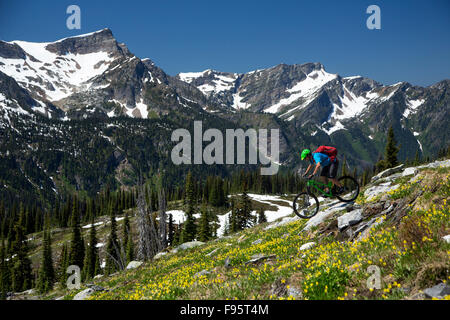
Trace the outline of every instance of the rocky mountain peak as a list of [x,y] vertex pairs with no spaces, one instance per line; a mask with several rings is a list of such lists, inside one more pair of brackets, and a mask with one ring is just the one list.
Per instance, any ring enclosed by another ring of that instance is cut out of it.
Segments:
[[69,53],[78,54],[87,54],[101,51],[110,53],[112,55],[122,55],[127,56],[131,54],[124,44],[119,44],[114,37],[112,31],[106,27],[105,29],[95,32],[83,35],[67,38],[51,43],[46,46],[46,50],[47,50],[58,55],[64,55]]

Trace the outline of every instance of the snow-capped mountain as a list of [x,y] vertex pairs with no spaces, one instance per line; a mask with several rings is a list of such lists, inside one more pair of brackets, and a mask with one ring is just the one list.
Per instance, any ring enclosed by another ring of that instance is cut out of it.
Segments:
[[[149,59],[140,59],[132,54],[124,44],[117,42],[108,28],[96,32],[46,43],[34,43],[22,41],[0,42],[0,72],[14,79],[20,87],[28,91],[35,102],[31,108],[50,117],[56,112],[54,106],[65,112],[63,119],[103,115],[111,117],[123,115],[139,118],[147,118],[152,115],[167,112],[154,102],[152,96],[163,93],[173,100],[170,107],[193,106],[192,101],[186,91],[175,86],[186,87],[186,85],[168,76]],[[194,104],[201,103],[203,108],[207,108],[204,98],[199,97]],[[178,96],[177,89],[182,90],[185,96]],[[197,89],[190,88],[195,97]]]
[[413,86],[404,82],[386,86],[361,76],[343,77],[328,72],[321,63],[309,63],[298,65],[283,64],[242,74],[216,71],[211,69],[200,72],[181,73],[174,77],[168,75],[148,58],[142,59],[132,54],[123,43],[119,43],[113,36],[111,30],[104,29],[92,33],[45,43],[33,43],[22,41],[0,42],[0,104],[5,119],[11,111],[22,114],[41,113],[48,117],[65,120],[98,117],[107,119],[122,116],[134,118],[160,118],[169,114],[186,122],[197,117],[203,118],[207,114],[218,121],[231,121],[240,126],[257,126],[278,127],[283,130],[282,152],[286,152],[284,163],[296,162],[289,150],[307,144],[341,144],[350,154],[361,153],[355,157],[371,163],[376,160],[389,126],[393,125],[399,141],[402,145],[401,156],[405,158],[416,151],[425,154],[430,153],[447,143],[449,134],[448,123],[449,116],[448,79],[427,88]]
[[[258,113],[262,112],[272,114],[313,137],[320,132],[319,136],[322,141],[325,135],[329,137],[336,134],[342,134],[355,130],[355,126],[366,135],[366,140],[373,140],[377,134],[386,132],[388,125],[394,123],[408,144],[408,148],[402,148],[408,153],[417,148],[423,153],[423,131],[429,130],[433,131],[441,124],[436,124],[437,116],[433,116],[438,110],[432,107],[440,103],[444,108],[438,112],[447,115],[449,112],[448,97],[445,89],[449,81],[426,88],[416,87],[404,82],[386,86],[361,76],[344,77],[327,72],[321,63],[307,63],[302,65],[289,65],[281,64],[271,68],[253,71],[245,74],[224,73],[212,70],[201,72],[182,73],[176,76],[181,80],[194,85],[207,96],[230,110],[239,109]],[[427,118],[431,117],[434,121],[427,124],[419,121],[423,116]],[[392,117],[380,118],[379,113],[393,113]],[[439,140],[448,135],[448,128],[436,135],[443,135]],[[442,96],[435,95],[438,87]],[[376,114],[377,121],[371,121]]]

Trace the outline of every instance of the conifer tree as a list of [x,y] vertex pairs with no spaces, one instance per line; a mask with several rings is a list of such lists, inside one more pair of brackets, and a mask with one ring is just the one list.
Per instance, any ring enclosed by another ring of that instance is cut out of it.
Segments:
[[33,279],[31,266],[31,262],[28,257],[28,247],[26,241],[24,227],[24,211],[23,206],[21,206],[20,215],[19,219],[15,227],[15,240],[13,244],[13,251],[12,251],[14,258],[12,258],[12,289],[16,292],[21,292],[30,289],[32,286],[32,279]]
[[97,275],[101,273],[100,266],[99,255],[97,246],[98,242],[96,234],[96,230],[94,222],[94,218],[92,216],[89,238],[89,244],[86,251],[85,260],[83,271],[83,279],[86,280],[91,279]]
[[10,291],[11,287],[11,279],[8,261],[6,259],[6,245],[3,239],[2,240],[0,251],[0,300],[5,300],[6,298],[7,293]]
[[416,166],[420,164],[420,157],[419,150],[417,150],[415,156],[414,165],[416,165]]
[[186,207],[187,205],[186,214],[186,218],[181,235],[181,243],[192,241],[196,238],[196,227],[194,215],[195,213],[195,205],[196,201],[194,191],[194,186],[191,172],[189,172],[186,179],[186,184],[185,188],[186,196]]
[[134,260],[135,255],[134,254],[134,245],[132,236],[131,231],[128,235],[128,238],[126,250],[126,259],[127,263],[128,263]]
[[69,258],[69,265],[75,265],[82,269],[83,267],[85,250],[84,243],[81,233],[80,221],[77,200],[75,196],[73,200],[72,213],[71,223],[72,229],[72,235],[70,251]]
[[244,181],[243,190],[244,190],[239,200],[237,214],[238,212],[237,219],[237,224],[238,230],[242,230],[246,228],[251,226],[254,219],[253,218],[251,214],[252,208],[251,200],[247,193],[247,187],[245,182]]
[[267,217],[266,217],[264,208],[261,207],[258,213],[258,224],[264,223],[267,222]]
[[397,144],[395,139],[393,127],[391,126],[389,129],[387,137],[387,143],[385,151],[385,161],[386,169],[396,167],[399,163],[397,157],[397,155],[399,151],[399,149],[396,144]]
[[111,217],[110,221],[111,227],[110,233],[107,244],[106,253],[106,257],[105,274],[109,275],[113,273],[118,270],[123,269],[121,265],[121,255],[120,248],[117,236],[117,223],[115,217],[115,211],[111,206]]
[[229,217],[228,226],[227,230],[226,228],[227,234],[232,233],[233,233],[239,230],[238,224],[239,218],[238,220],[239,211],[234,198],[232,198],[231,201],[231,213]]
[[212,233],[211,229],[209,216],[206,205],[206,204],[205,200],[202,205],[199,226],[199,231],[198,235],[199,237],[199,241],[205,242],[212,239]]
[[69,266],[69,250],[67,244],[63,244],[61,251],[59,263],[58,273],[58,277],[61,289],[66,287],[66,283],[68,278],[67,269]]
[[51,243],[51,232],[50,228],[49,217],[47,217],[45,224],[45,229],[43,235],[43,250],[41,266],[40,267],[38,280],[37,284],[37,288],[40,293],[45,293],[53,289],[53,287],[55,280],[55,273],[53,265]]
[[123,247],[126,248],[127,248],[128,244],[129,235],[131,232],[130,222],[129,220],[128,211],[125,212],[125,213],[123,225],[123,235],[122,239]]

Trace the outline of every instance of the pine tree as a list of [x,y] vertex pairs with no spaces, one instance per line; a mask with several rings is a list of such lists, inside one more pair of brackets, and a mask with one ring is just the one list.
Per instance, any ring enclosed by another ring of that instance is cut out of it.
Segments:
[[414,165],[416,166],[420,164],[420,157],[419,150],[417,150],[415,156]]
[[53,289],[53,287],[55,280],[55,273],[53,265],[51,243],[51,233],[49,221],[48,216],[45,223],[45,228],[43,236],[43,251],[42,260],[39,272],[39,276],[37,284],[37,288],[40,293],[45,293]]
[[126,259],[127,263],[128,263],[134,260],[135,255],[134,254],[134,245],[131,232],[130,232],[128,236],[128,238],[126,250]]
[[246,183],[244,183],[243,188],[244,191],[240,197],[237,210],[237,226],[238,230],[242,230],[249,227],[254,223],[254,219],[252,215],[251,216],[252,208],[251,200],[247,193],[247,188]]
[[129,220],[128,211],[125,212],[125,213],[123,225],[123,235],[122,239],[123,247],[126,248],[127,248],[128,244],[129,235],[131,232],[130,222]]
[[264,208],[261,207],[258,213],[258,224],[264,223],[267,222],[267,217],[266,217]]
[[186,192],[186,203],[187,207],[186,214],[186,218],[181,235],[181,243],[192,241],[195,239],[197,230],[196,231],[195,217],[194,219],[195,209],[195,205],[196,201],[194,191],[194,186],[191,172],[189,172],[186,179],[186,184],[185,188]]
[[98,242],[96,234],[96,230],[93,217],[92,216],[89,238],[89,244],[86,251],[85,260],[83,271],[83,279],[86,280],[91,279],[97,275],[101,273],[100,266],[99,255],[97,246]]
[[24,219],[24,211],[23,206],[21,206],[20,215],[19,219],[15,227],[15,240],[13,244],[13,251],[12,251],[14,258],[12,258],[12,289],[16,292],[21,292],[30,289],[32,286],[32,279],[33,279],[31,266],[31,262],[28,257],[28,249],[25,236]]
[[6,246],[4,241],[2,238],[2,245],[0,249],[0,300],[5,300],[6,298],[7,293],[10,291],[11,287],[11,281],[10,276],[11,278],[8,262],[6,259]]
[[75,197],[73,201],[71,224],[72,228],[72,236],[70,252],[69,257],[69,265],[75,265],[82,269],[83,267],[85,250],[84,243],[81,233],[80,221],[78,209],[77,199]]
[[387,138],[387,142],[385,152],[385,162],[386,168],[384,169],[392,168],[398,165],[399,163],[397,157],[398,151],[399,153],[399,148],[395,145],[397,144],[395,139],[393,127],[391,126],[388,132]]
[[203,202],[201,210],[201,215],[199,225],[199,231],[198,235],[199,237],[199,241],[205,242],[212,239],[212,231],[211,229],[209,216],[206,205],[206,202]]
[[106,252],[106,256],[105,275],[109,275],[113,273],[118,270],[123,269],[124,266],[121,265],[121,257],[120,246],[118,241],[117,232],[117,223],[115,217],[115,211],[113,207],[110,208],[111,213],[110,215],[111,219],[110,220],[111,228],[110,233],[107,244]]
[[69,266],[69,250],[67,244],[63,244],[61,251],[59,263],[58,273],[58,277],[61,289],[66,287],[66,283],[68,278],[67,269]]
[[233,233],[238,231],[239,230],[238,223],[239,219],[238,218],[239,214],[239,210],[237,206],[234,198],[232,198],[231,201],[231,214],[229,215],[228,228],[226,228],[227,234]]

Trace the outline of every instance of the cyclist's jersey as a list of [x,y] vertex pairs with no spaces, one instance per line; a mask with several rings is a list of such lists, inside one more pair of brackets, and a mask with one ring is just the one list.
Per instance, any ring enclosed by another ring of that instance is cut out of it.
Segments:
[[311,164],[318,163],[320,163],[322,167],[325,167],[331,164],[331,160],[329,156],[325,154],[321,153],[313,153],[313,157],[314,161],[312,160],[311,159]]

